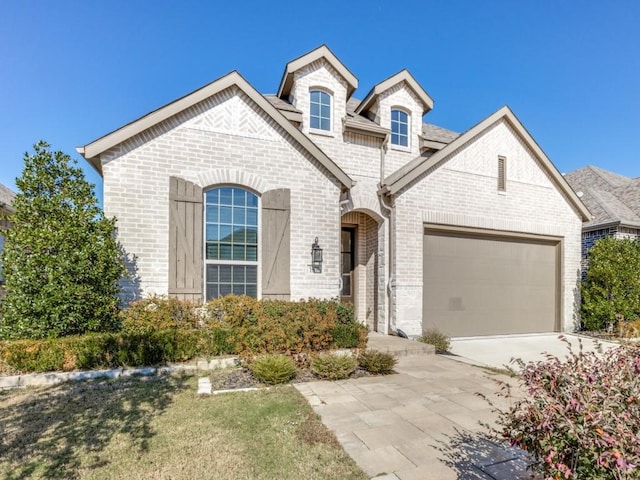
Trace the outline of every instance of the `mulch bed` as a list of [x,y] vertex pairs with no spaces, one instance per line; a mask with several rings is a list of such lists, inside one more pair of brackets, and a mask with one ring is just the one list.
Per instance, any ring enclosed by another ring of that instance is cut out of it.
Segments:
[[[248,368],[232,368],[230,369],[221,369],[212,371],[209,375],[213,390],[231,390],[245,388],[260,387],[264,385],[253,376]],[[300,383],[324,380],[323,378],[316,375],[308,368],[298,368],[296,375],[290,383]],[[370,376],[374,375],[367,371],[358,367],[349,378],[356,378]]]

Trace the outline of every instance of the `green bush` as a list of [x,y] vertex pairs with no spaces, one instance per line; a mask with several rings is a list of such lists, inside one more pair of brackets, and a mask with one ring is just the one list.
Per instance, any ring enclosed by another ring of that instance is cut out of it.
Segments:
[[565,360],[547,354],[547,360],[525,364],[520,360],[521,373],[519,377],[520,388],[513,389],[502,381],[499,395],[509,401],[510,407],[500,412],[496,427],[490,430],[494,436],[526,451],[531,455],[532,468],[537,478],[594,480],[599,479],[625,479],[638,478],[640,459],[640,373],[640,344],[626,344],[610,350],[601,355],[591,352],[573,352],[568,342],[569,357]]
[[428,344],[433,345],[435,348],[436,353],[445,353],[449,351],[451,345],[450,338],[446,335],[436,329],[426,329],[423,333],[418,339],[418,341]]
[[587,330],[601,330],[614,325],[619,319],[631,321],[640,318],[640,240],[618,239],[610,237],[596,241],[589,251],[588,258],[589,264],[586,275],[581,287],[582,300],[581,315],[582,327]]
[[289,357],[282,355],[271,354],[258,357],[252,362],[249,367],[253,375],[259,380],[272,385],[286,383],[292,379],[296,371],[296,367],[294,361]]
[[374,374],[385,374],[392,373],[397,361],[397,360],[392,354],[375,350],[366,350],[358,355],[358,365],[362,368]]
[[332,353],[328,354],[321,354],[314,358],[311,363],[311,369],[313,373],[323,378],[331,380],[336,380],[348,378],[355,369],[357,365],[356,361],[352,356]]
[[34,154],[25,153],[23,174],[15,181],[19,191],[12,202],[14,211],[5,218],[13,225],[4,232],[5,239],[4,250],[0,256],[2,262],[5,294],[1,304],[0,339],[37,338],[53,338],[92,332],[116,331],[117,327],[119,281],[125,272],[121,251],[116,240],[116,220],[104,217],[91,184],[87,182],[81,169],[63,152],[52,152],[46,142],[38,142],[34,147]]
[[10,340],[0,342],[0,361],[17,371],[24,372],[70,371],[81,369],[98,369],[143,366],[185,361],[201,355],[212,356],[231,353],[229,339],[219,332],[193,329],[170,329],[138,333],[98,333],[54,339],[32,340]]

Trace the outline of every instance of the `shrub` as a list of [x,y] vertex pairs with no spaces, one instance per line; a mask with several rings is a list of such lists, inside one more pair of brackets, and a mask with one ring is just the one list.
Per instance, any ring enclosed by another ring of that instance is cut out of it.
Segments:
[[355,369],[357,364],[355,359],[349,355],[344,355],[333,353],[328,354],[321,354],[314,358],[311,363],[311,369],[313,373],[325,379],[336,380],[348,378]]
[[80,369],[94,369],[128,367],[162,364],[168,362],[176,362],[185,361],[201,355],[212,356],[231,353],[229,340],[221,332],[191,329],[171,329],[136,333],[98,333],[54,339],[30,340],[13,340],[0,342],[0,363],[8,365],[12,370],[24,372],[70,371]]
[[621,478],[638,478],[638,466],[640,462],[640,384],[640,345],[626,344],[610,350],[599,356],[595,353],[573,352],[568,342],[569,358],[565,362],[549,355],[547,360],[526,364],[518,362],[522,369],[520,380],[525,396],[516,401],[508,385],[502,383],[501,395],[515,401],[509,409],[499,413],[498,427],[492,430],[493,434],[508,440],[532,455],[534,470],[545,478],[587,479]]
[[433,345],[437,354],[445,353],[449,351],[451,345],[450,338],[446,335],[436,329],[429,329],[424,331],[422,335],[418,339],[420,342]]
[[129,307],[120,312],[120,319],[123,332],[139,333],[176,328],[198,328],[201,318],[197,311],[197,304],[172,297],[157,296],[153,296],[148,298],[131,303]]
[[581,288],[582,300],[581,313],[582,327],[587,330],[601,330],[615,324],[618,318],[632,320],[640,317],[640,240],[618,239],[610,237],[596,241],[589,251],[588,257],[589,263],[585,278]]
[[387,374],[392,372],[397,360],[392,354],[375,350],[366,350],[358,355],[358,365],[368,371],[375,374]]
[[266,355],[257,358],[251,363],[249,367],[254,376],[261,381],[272,385],[285,383],[291,380],[295,374],[296,368],[294,361],[289,357],[282,355]]
[[626,338],[635,338],[640,337],[640,318],[632,321],[626,321],[620,322],[619,327],[619,332],[621,337]]
[[104,217],[91,184],[87,182],[81,169],[63,152],[52,152],[46,142],[38,142],[34,147],[34,154],[25,153],[23,174],[16,180],[18,192],[12,203],[15,211],[6,217],[13,227],[4,231],[5,243],[2,256],[5,296],[1,304],[0,339],[61,337],[89,332],[112,331],[117,330],[118,282],[125,272],[122,254],[116,240],[116,220]]

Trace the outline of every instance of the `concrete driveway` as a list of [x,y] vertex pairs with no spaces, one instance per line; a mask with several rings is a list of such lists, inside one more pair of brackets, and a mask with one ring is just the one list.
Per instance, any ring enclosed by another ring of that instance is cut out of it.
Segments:
[[296,385],[325,423],[335,434],[345,450],[369,476],[380,479],[399,480],[425,479],[438,480],[461,479],[492,480],[529,479],[523,453],[487,440],[482,434],[485,430],[478,422],[492,423],[496,416],[485,400],[477,396],[476,391],[492,397],[497,406],[505,408],[509,402],[492,395],[498,390],[495,379],[514,380],[443,356],[420,355],[400,357],[396,370],[397,374],[331,382],[321,381]]
[[[511,363],[512,358],[519,358],[526,362],[543,360],[545,352],[556,356],[564,360],[569,355],[568,342],[575,353],[579,352],[581,342],[584,351],[597,351],[597,345],[592,339],[575,335],[563,334],[567,342],[561,341],[558,333],[545,333],[547,334],[511,335],[487,337],[457,338],[451,340],[451,352],[456,360],[477,365],[504,368],[507,364],[515,368],[515,364]],[[618,345],[610,342],[600,342],[603,351]]]

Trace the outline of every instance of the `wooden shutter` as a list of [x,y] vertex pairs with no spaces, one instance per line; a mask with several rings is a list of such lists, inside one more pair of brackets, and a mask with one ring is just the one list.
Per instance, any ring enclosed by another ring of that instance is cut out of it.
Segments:
[[203,193],[202,188],[195,184],[177,177],[170,177],[169,200],[170,198],[169,219],[169,295],[182,299],[196,301],[201,301],[203,293],[203,250],[202,246],[203,238]]
[[290,299],[290,189],[278,189],[265,192],[262,197],[262,297],[269,299]]

